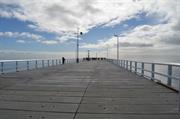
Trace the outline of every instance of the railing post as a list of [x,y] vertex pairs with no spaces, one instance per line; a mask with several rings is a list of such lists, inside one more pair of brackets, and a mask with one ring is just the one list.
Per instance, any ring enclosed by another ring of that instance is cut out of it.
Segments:
[[135,73],[137,73],[137,62],[135,60]]
[[54,66],[54,60],[52,60],[52,66]]
[[18,72],[18,61],[16,61],[16,72]]
[[49,66],[49,60],[47,60],[48,64],[48,68]]
[[27,70],[29,70],[29,61],[27,61]]
[[44,68],[44,60],[42,60],[42,68]]
[[141,76],[144,76],[144,62],[142,62],[141,67]]
[[121,59],[121,66],[122,68],[122,64],[123,64]]
[[122,60],[122,68],[124,68],[124,60]]
[[5,73],[4,72],[4,62],[1,62],[1,74]]
[[154,80],[154,76],[155,66],[153,62],[151,68],[152,69],[151,72],[151,80]]
[[179,100],[178,98],[179,102],[179,113],[180,111],[180,79],[179,82]]
[[124,68],[127,69],[127,60],[125,60],[125,64]]
[[128,59],[126,62],[126,68],[128,71]]
[[168,65],[168,80],[167,85],[170,86],[171,86],[172,80],[171,75],[172,77],[172,65]]
[[38,68],[37,63],[37,59],[35,62],[35,68],[37,69]]
[[57,60],[56,58],[56,60],[56,67],[58,63]]
[[130,61],[130,70],[132,73],[132,61]]
[[59,58],[59,66],[61,64],[61,60]]

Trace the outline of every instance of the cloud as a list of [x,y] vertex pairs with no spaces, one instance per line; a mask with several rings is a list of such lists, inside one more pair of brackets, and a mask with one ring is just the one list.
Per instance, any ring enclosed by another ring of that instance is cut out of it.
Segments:
[[23,40],[18,40],[15,42],[19,43],[23,43],[21,44],[27,43]]
[[42,44],[51,45],[58,44],[58,41],[54,40],[48,40],[44,38],[44,37],[40,35],[34,34],[27,32],[20,32],[22,33],[18,32],[0,32],[0,36],[2,37],[6,37],[16,39],[16,42],[21,43],[26,43],[27,40],[32,40]]
[[[129,19],[136,18],[138,14],[145,12],[147,17],[151,18],[159,24],[153,25],[145,25],[139,26],[124,33],[120,38],[120,44],[125,44],[121,46],[134,47],[140,47],[145,46],[158,47],[162,44],[179,44],[180,17],[180,1],[178,0],[95,0],[91,1],[85,0],[49,0],[51,1],[43,0],[0,0],[0,16],[8,18],[16,18],[23,21],[29,21],[33,23],[33,24],[27,26],[34,29],[40,31],[52,32],[58,34],[57,38],[52,41],[45,39],[44,44],[51,44],[62,43],[74,38],[78,26],[82,31],[86,33],[91,29],[100,25],[106,26],[113,26]],[[113,37],[99,42],[95,44],[82,44],[82,47],[87,48],[89,47],[94,48],[106,47],[108,45],[111,47],[115,47],[116,41]],[[37,40],[44,38],[37,38],[38,36],[30,34],[23,35],[30,37]]]
[[3,37],[15,38],[18,39],[18,38],[25,39],[36,40],[34,41],[40,42],[43,38],[44,40],[44,37],[36,34],[34,34],[27,32],[20,32],[22,33],[18,32],[0,32],[0,36]]
[[93,27],[103,24],[107,26],[115,25],[120,23],[121,22],[131,18],[136,17],[136,14],[140,12],[144,7],[145,3],[147,4],[151,4],[156,1],[150,2],[147,0],[145,0],[145,2],[140,1],[126,0],[95,0],[91,1],[79,0],[74,1],[70,0],[63,1],[57,0],[45,1],[47,0],[29,0],[31,1],[25,0],[13,0],[13,2],[10,0],[1,0],[0,3],[4,6],[0,10],[1,17],[12,17],[17,18],[24,21],[25,20],[33,22],[37,27],[37,29],[44,31],[59,33],[66,32],[75,32],[78,26],[79,27],[85,32],[87,32]]
[[[121,48],[132,47],[140,48],[147,47],[158,48],[162,48],[161,46],[165,45],[167,49],[167,47],[175,47],[172,45],[180,45],[180,31],[174,30],[173,29],[173,24],[169,23],[167,24],[149,25],[144,25],[138,26],[131,30],[123,33],[119,35],[119,40],[120,46]],[[116,46],[117,42],[117,38],[113,37],[111,37],[111,38],[103,40],[101,40],[94,44],[86,44],[88,43],[81,44],[81,47],[84,48],[89,48],[102,49],[107,47],[112,48],[113,48]]]
[[133,43],[123,42],[125,43],[120,43],[120,47],[152,47],[153,45],[154,44],[142,43]]
[[[63,43],[70,40],[75,38],[76,37],[69,35],[71,34],[67,34],[63,36],[58,36],[54,39],[48,40],[50,39],[47,39],[44,37],[40,35],[34,34],[27,32],[0,32],[0,36],[2,37],[6,37],[16,39],[17,41],[15,42],[22,43],[26,43],[27,40],[30,40],[28,41],[32,40],[42,44],[49,45],[54,45],[58,44]],[[70,38],[72,39],[69,39]]]
[[[145,25],[141,25],[137,26],[134,28],[119,34],[120,46],[123,47],[135,47],[139,48],[144,47],[161,48],[165,48],[174,47],[174,45],[180,45],[180,15],[178,14],[180,11],[180,1],[176,0],[169,1],[167,0],[157,1],[151,2],[154,1],[148,2],[152,4],[150,4],[145,0],[144,0],[140,2],[144,4],[143,7],[144,7],[141,12],[146,12],[146,17],[152,18],[155,21],[157,21],[157,24],[148,25],[148,23]],[[114,48],[116,44],[117,43],[116,38],[111,37],[111,38],[98,42],[94,44],[82,44],[81,47],[84,48],[103,48],[107,47]]]
[[42,44],[51,45],[59,44],[58,43],[58,41],[50,40],[44,40],[46,41],[41,41]]

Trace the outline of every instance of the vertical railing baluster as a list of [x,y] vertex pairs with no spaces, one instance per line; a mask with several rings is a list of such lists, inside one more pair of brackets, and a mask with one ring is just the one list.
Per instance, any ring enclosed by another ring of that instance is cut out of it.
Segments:
[[128,71],[128,59],[126,62],[126,68]]
[[56,60],[56,67],[57,65],[57,58]]
[[4,62],[1,62],[1,74],[5,73],[4,72]]
[[144,76],[144,62],[142,62],[141,67],[141,76]]
[[121,68],[123,64],[122,60],[121,59]]
[[35,64],[35,68],[37,69],[38,68],[37,64],[38,66],[38,61],[36,59]]
[[18,72],[18,61],[16,61],[16,72]]
[[127,69],[127,61],[125,59],[125,69]]
[[135,60],[135,73],[137,73],[137,62]]
[[130,70],[132,73],[132,61],[130,61]]
[[154,76],[155,69],[155,65],[156,64],[152,63],[151,68],[151,80],[155,80],[154,79],[155,74]]
[[49,66],[49,60],[47,60],[48,64],[48,68]]
[[180,79],[179,81],[179,95],[178,98],[179,96],[178,102],[179,100],[179,105],[178,108],[180,113]]
[[42,60],[42,68],[44,68],[44,60]]
[[52,60],[52,66],[54,66],[54,60]]
[[27,70],[29,70],[29,61],[27,61]]
[[122,60],[122,68],[124,68],[124,60]]
[[168,65],[168,79],[167,77],[168,80],[167,85],[170,86],[171,86],[172,80],[171,76],[172,78],[172,65]]

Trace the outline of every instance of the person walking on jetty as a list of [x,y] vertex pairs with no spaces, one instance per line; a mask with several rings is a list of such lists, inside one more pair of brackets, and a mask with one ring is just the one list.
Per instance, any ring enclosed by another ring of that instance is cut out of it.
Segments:
[[63,56],[62,58],[62,64],[65,64],[65,60],[66,60]]

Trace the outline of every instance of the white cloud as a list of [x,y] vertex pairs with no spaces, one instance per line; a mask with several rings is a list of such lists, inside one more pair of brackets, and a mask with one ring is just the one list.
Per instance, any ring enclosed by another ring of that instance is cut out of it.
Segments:
[[[13,17],[25,21],[30,21],[35,24],[29,25],[29,27],[38,30],[50,32],[57,33],[59,37],[52,41],[48,40],[44,41],[44,44],[52,44],[61,43],[67,41],[75,36],[74,31],[75,33],[78,26],[82,31],[87,32],[93,27],[100,25],[109,26],[115,25],[120,23],[123,21],[136,17],[138,13],[146,12],[148,16],[152,17],[157,20],[160,24],[152,26],[148,25],[139,26],[124,34],[124,36],[120,38],[120,44],[123,46],[133,47],[137,47],[148,46],[159,47],[163,43],[174,44],[179,43],[180,17],[180,1],[178,0],[92,0],[49,0],[51,1],[43,0],[0,0],[1,7],[0,10],[0,17]],[[116,40],[113,38],[97,42],[96,44],[83,44],[83,48],[97,48],[104,47],[108,45],[112,47],[116,44]],[[28,34],[17,34],[22,36],[31,37],[36,40],[43,39],[36,35]],[[167,24],[161,24],[165,22]],[[176,35],[177,37],[172,36]]]
[[[143,4],[143,11],[146,12],[148,17],[151,17],[158,21],[159,24],[153,25],[142,25],[135,27],[135,28],[123,33],[124,34],[120,34],[120,46],[123,47],[144,47],[163,48],[167,48],[171,47],[172,48],[176,45],[180,45],[180,14],[179,16],[180,8],[180,1],[176,0],[170,0],[172,1],[166,0],[151,0],[148,5],[148,2],[145,0],[140,1],[140,2],[142,6]],[[103,48],[108,46],[112,48],[116,45],[117,41],[116,42],[116,38],[112,37],[112,38],[104,40],[94,44],[82,44],[81,48],[96,48],[98,49]]]
[[[180,30],[173,30],[173,26],[170,22],[169,24],[160,24],[152,26],[150,25],[145,25],[139,26],[135,28],[130,31],[123,33],[125,34],[120,34],[119,39],[120,46],[121,48],[126,47],[134,47],[141,48],[145,47],[162,48],[167,48],[174,47],[174,45],[180,45]],[[113,37],[109,38],[111,39],[101,40],[97,43],[93,44],[86,44],[88,43],[81,44],[81,48],[85,48],[100,49],[105,48],[107,47],[112,48],[116,47],[117,42],[117,38]]]
[[29,24],[28,27],[32,29],[37,29],[37,26],[35,25]]
[[33,40],[39,43],[45,44],[48,45],[52,45],[60,43],[56,40],[48,40],[44,38],[44,37],[40,35],[34,34],[27,32],[20,32],[22,33],[18,32],[0,32],[0,36],[5,37],[12,38],[16,40],[16,42],[21,43],[26,43],[27,40]]
[[42,36],[35,34],[34,34],[27,32],[0,32],[0,36],[12,38],[18,38],[16,39],[20,38],[23,39],[27,39],[30,40],[28,39],[33,40],[40,42],[43,38],[44,39]]
[[91,28],[98,25],[103,24],[107,26],[114,25],[120,23],[120,22],[137,16],[135,15],[140,12],[145,8],[150,8],[145,4],[149,4],[149,6],[155,2],[157,1],[155,0],[151,0],[151,2],[148,0],[139,1],[135,2],[132,0],[95,0],[91,1],[83,0],[75,0],[77,1],[69,0],[64,1],[62,0],[53,0],[49,1],[45,0],[13,0],[13,2],[10,0],[0,0],[0,4],[4,5],[17,5],[15,6],[17,7],[9,9],[7,6],[8,9],[0,9],[1,10],[0,14],[4,14],[3,16],[9,17],[13,17],[17,18],[21,20],[26,20],[34,22],[37,26],[37,29],[50,32],[62,33],[63,32],[75,32],[77,27],[79,27],[85,32],[86,32]]
[[56,40],[60,42],[58,43],[63,43],[69,41],[73,39],[76,39],[76,36],[74,35],[68,34],[64,34],[64,35],[56,37]]
[[57,38],[51,40],[47,39],[40,35],[34,34],[27,32],[0,32],[0,36],[3,37],[7,37],[13,39],[17,40],[16,41],[16,42],[21,43],[26,43],[27,39],[28,41],[32,40],[42,44],[49,45],[53,45],[63,43],[67,41],[68,40],[70,40],[67,38],[75,38],[73,37],[68,35],[66,36],[61,36],[63,37],[58,36]]
[[18,40],[15,42],[19,43],[23,43],[21,44],[27,43],[23,40]]
[[50,40],[45,40],[43,41],[40,42],[47,45],[53,45],[58,44],[58,41]]

